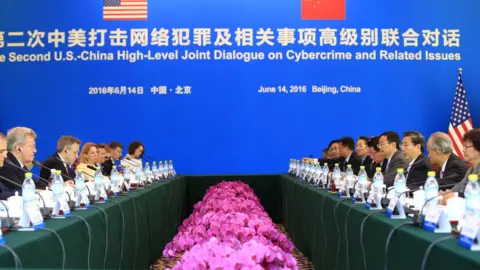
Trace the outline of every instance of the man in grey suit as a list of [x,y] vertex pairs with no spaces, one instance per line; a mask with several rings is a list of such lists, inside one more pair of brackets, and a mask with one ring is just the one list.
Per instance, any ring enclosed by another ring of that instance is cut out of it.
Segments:
[[453,192],[458,192],[462,196],[466,186],[468,182],[468,175],[473,174],[480,175],[480,129],[473,129],[466,133],[463,138],[463,148],[464,160],[468,163],[472,165],[472,167],[468,169],[462,181],[454,186],[452,189]]
[[395,178],[397,174],[397,169],[400,168],[405,169],[407,165],[404,154],[400,150],[400,138],[398,133],[391,131],[387,131],[380,135],[379,144],[378,146],[381,152],[385,159],[382,165],[382,171],[384,171],[384,182],[387,187],[393,186]]

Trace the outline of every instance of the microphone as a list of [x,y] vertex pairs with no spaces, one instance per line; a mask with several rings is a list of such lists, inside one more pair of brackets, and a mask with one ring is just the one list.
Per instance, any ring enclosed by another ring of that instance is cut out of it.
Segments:
[[[419,212],[414,214],[413,220],[414,224],[422,226],[423,222],[425,218],[424,209],[427,204],[431,201],[438,198],[451,193],[455,193],[451,190],[448,191],[443,193],[444,194],[439,194],[433,197],[426,200],[423,205],[420,211]],[[439,189],[446,186],[452,186],[452,184],[447,184],[449,185],[443,185],[438,187]]]
[[125,161],[129,164],[136,167],[140,165],[135,162],[130,158],[124,158],[123,161]]
[[152,156],[148,156],[146,157],[152,161],[156,161]]
[[[60,159],[56,157],[55,158],[55,159],[67,165],[69,165],[67,163]],[[87,173],[84,171],[81,172],[91,177],[95,177],[91,175],[92,174]],[[96,168],[95,169],[96,171]]]
[[[8,164],[13,166],[25,172],[31,173],[31,172],[15,164],[9,160],[6,160],[6,161]],[[39,176],[32,173],[32,175],[36,177],[43,182],[49,185],[50,184],[52,184],[49,181],[43,178],[42,178]]]
[[[417,189],[410,190],[406,190],[400,193],[397,197],[399,198],[404,194],[408,192],[414,192],[420,190],[421,190],[421,188],[417,188]],[[439,189],[451,186],[451,184],[446,184],[448,185],[442,185],[438,187]],[[417,213],[417,212],[410,209],[411,208],[405,207],[409,210],[410,210],[408,214],[413,213]],[[426,201],[422,208],[422,212],[423,212],[423,208],[427,202]],[[435,197],[431,198],[428,200],[435,198]],[[422,182],[424,183],[427,181]],[[435,196],[438,197],[438,196],[439,195]],[[387,205],[388,207],[388,204]]]
[[1,179],[11,184],[20,188],[22,188],[22,185],[18,184],[20,183],[14,182],[14,181],[7,178],[1,175],[0,174],[0,179]]
[[[384,207],[388,206],[389,202],[389,199],[387,199],[387,196],[389,192],[391,189],[386,191],[384,198],[382,198],[382,206]],[[437,179],[437,183],[438,182],[446,180],[452,180],[459,176],[456,174],[454,174],[449,176]],[[422,185],[426,183],[426,180],[424,181],[408,184],[407,187],[409,187],[418,185]],[[439,188],[446,188],[456,184],[446,184],[444,185],[439,186]],[[409,190],[413,192],[418,190],[420,189],[417,189],[413,190]],[[390,186],[393,188],[394,188],[394,186]]]
[[[34,159],[33,164],[45,169],[49,170],[50,172],[52,169],[53,168],[49,168],[45,166],[40,162],[36,160],[35,161]],[[70,179],[71,177],[67,175],[61,174],[61,176],[65,178]]]
[[[44,218],[48,218],[49,216],[49,211],[48,213],[47,208],[44,200],[40,193],[36,192],[35,192],[41,199],[43,204],[43,208],[42,215]],[[13,185],[19,187],[21,189],[22,189],[22,185],[9,179],[5,177],[0,175],[0,179],[4,180],[4,181],[8,182]],[[8,213],[8,208],[7,210],[7,215]]]

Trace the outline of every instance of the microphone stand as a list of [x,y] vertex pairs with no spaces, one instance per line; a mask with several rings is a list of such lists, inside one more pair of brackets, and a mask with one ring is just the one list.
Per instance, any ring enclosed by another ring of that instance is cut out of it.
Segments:
[[[6,160],[6,164],[7,162],[8,164],[13,166],[18,169],[22,170],[22,171],[27,173],[31,173],[31,172],[19,166],[8,160]],[[48,185],[52,184],[47,180],[37,175],[32,173],[32,176],[34,176],[38,178],[40,180]]]
[[[35,160],[34,162],[33,160],[33,164],[45,169],[49,170],[50,172],[52,169],[53,168],[49,168],[45,166],[40,162]],[[68,179],[73,178],[69,176],[64,174],[60,174],[63,178]]]
[[[43,211],[41,211],[42,216],[46,219],[50,217],[50,214],[47,208],[43,197],[37,192],[34,192],[39,195],[40,199],[42,200],[43,206]],[[0,175],[0,179],[1,179],[13,185],[18,187],[18,188],[22,189],[22,185],[11,180],[7,178]],[[8,214],[8,209],[7,211],[7,216]]]

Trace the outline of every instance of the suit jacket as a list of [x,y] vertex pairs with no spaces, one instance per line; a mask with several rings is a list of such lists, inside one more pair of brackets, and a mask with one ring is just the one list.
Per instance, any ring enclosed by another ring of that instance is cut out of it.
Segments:
[[[24,171],[6,162],[9,161],[20,167],[21,166],[19,162],[14,155],[9,152],[7,154],[7,159],[6,159],[3,167],[0,167],[0,175],[20,185],[20,187],[4,180],[0,178],[0,199],[5,200],[9,197],[15,195],[15,191],[18,191],[20,196],[22,190],[21,186],[25,178],[25,173]],[[25,170],[27,168],[24,166]]]
[[415,160],[411,166],[412,167],[408,168],[409,164],[406,165],[405,172],[407,181],[407,185],[410,185],[410,188],[416,188],[424,184],[428,176],[428,171],[432,171],[433,170],[432,165],[430,161],[424,154],[420,154]]
[[366,159],[361,160],[361,166],[365,166],[365,170],[368,171],[370,169],[371,165],[373,162],[373,161],[371,157],[367,155],[365,158]]
[[102,165],[103,170],[102,171],[103,175],[106,176],[110,176],[111,174],[112,168],[113,170],[114,163],[111,159],[107,159]]
[[[61,159],[57,152],[51,156],[45,161],[43,163],[44,166],[51,169],[60,170],[62,175],[66,175],[61,177],[65,180],[63,181],[74,180],[75,176],[75,172],[73,168],[70,166],[61,161]],[[47,169],[41,167],[40,176],[41,177],[48,180],[51,175],[51,171]],[[64,176],[68,176],[68,178],[66,177]]]
[[466,173],[462,181],[456,184],[452,189],[453,192],[459,192],[462,197],[465,190],[466,185],[468,181],[468,176],[471,174],[476,174],[480,176],[480,164],[479,164],[474,168],[469,168]]
[[390,162],[390,164],[388,164],[388,159],[385,159],[382,165],[382,169],[384,176],[384,181],[387,187],[392,186],[393,186],[395,177],[396,177],[398,168],[405,168],[408,164],[405,159],[404,155],[401,151],[397,150],[392,156]]
[[343,163],[340,164],[341,168],[342,171],[346,171],[347,167],[347,165],[351,165],[353,172],[356,175],[358,175],[360,168],[361,162],[362,164],[362,159],[354,152],[352,152],[348,161],[345,159],[344,159]]
[[[368,168],[366,167],[367,175],[371,180],[376,172],[376,168],[378,167],[380,167],[382,168],[383,163],[379,164],[375,162],[372,159],[372,162]],[[383,169],[382,171],[382,175],[384,173]]]
[[450,184],[454,185],[460,182],[464,177],[468,169],[466,163],[456,155],[452,153],[447,160],[445,168],[443,172],[443,177],[441,173],[442,168],[440,168],[438,175],[438,185],[446,185]]
[[324,165],[324,163],[327,163],[330,171],[333,171],[334,168],[336,163],[338,163],[340,168],[342,168],[341,166],[345,159],[342,157],[338,157],[340,158],[330,159],[318,159],[319,164]]

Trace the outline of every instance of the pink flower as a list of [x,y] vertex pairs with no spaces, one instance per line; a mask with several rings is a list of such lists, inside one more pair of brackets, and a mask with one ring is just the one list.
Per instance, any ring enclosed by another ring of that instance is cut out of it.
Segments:
[[194,205],[194,211],[182,224],[179,228],[178,233],[171,242],[166,245],[163,251],[163,257],[172,257],[185,250],[181,261],[173,269],[205,269],[209,268],[238,269],[297,269],[296,262],[291,253],[293,245],[285,235],[281,234],[276,230],[275,226],[251,188],[242,182],[236,181],[232,182],[223,182],[209,188],[204,196],[202,201]]

